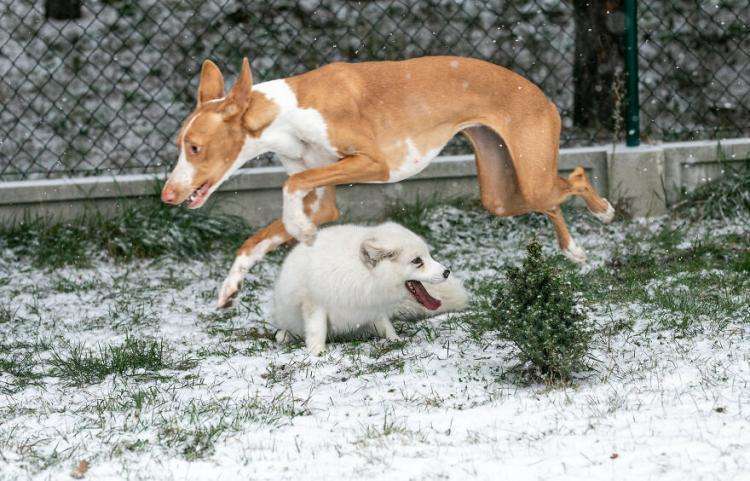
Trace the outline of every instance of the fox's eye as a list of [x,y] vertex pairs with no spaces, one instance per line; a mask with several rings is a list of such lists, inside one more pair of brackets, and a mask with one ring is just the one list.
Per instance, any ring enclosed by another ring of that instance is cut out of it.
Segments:
[[410,262],[413,264],[421,266],[423,263],[423,259],[422,261],[421,257],[416,257]]
[[191,144],[189,148],[191,153],[194,154],[198,154],[200,151],[201,150],[199,146],[194,144]]

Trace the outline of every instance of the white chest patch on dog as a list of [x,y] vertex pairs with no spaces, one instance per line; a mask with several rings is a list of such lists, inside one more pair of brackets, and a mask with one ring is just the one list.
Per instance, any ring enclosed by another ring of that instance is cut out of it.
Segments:
[[431,149],[424,153],[420,152],[417,146],[411,138],[407,138],[404,142],[406,146],[406,152],[402,164],[395,169],[391,170],[388,181],[386,182],[397,182],[410,177],[422,171],[439,153],[442,149],[442,147]]
[[290,174],[313,167],[318,167],[331,164],[340,158],[336,151],[330,143],[327,125],[323,117],[317,110],[310,108],[300,108],[295,94],[283,78],[259,84],[253,88],[262,93],[279,106],[279,113],[275,120],[265,129],[259,140],[265,144],[269,150],[274,152],[284,159],[284,167]]

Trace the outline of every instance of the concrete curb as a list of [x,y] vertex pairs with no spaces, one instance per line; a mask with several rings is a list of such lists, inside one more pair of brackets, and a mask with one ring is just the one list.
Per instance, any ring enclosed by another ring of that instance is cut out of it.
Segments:
[[[716,141],[682,142],[632,148],[616,145],[561,149],[559,167],[561,175],[565,175],[579,165],[583,166],[596,188],[614,203],[627,204],[635,216],[657,215],[665,212],[668,204],[676,201],[683,190],[688,190],[721,174],[720,161],[735,162],[750,159],[750,138]],[[95,209],[103,213],[114,212],[117,203],[124,198],[140,198],[156,194],[154,185],[163,175],[140,174],[109,177],[96,177],[19,181],[0,183],[0,223],[11,223],[25,215],[42,215],[57,220],[70,219],[87,209]],[[381,215],[388,204],[398,199],[408,201],[416,197],[444,196],[479,196],[473,155],[441,156],[420,174],[396,184],[370,184],[341,187],[339,206],[354,219],[371,219]],[[267,223],[280,214],[281,202],[280,188],[287,177],[281,166],[240,170],[214,194],[217,210],[240,215],[253,225]]]

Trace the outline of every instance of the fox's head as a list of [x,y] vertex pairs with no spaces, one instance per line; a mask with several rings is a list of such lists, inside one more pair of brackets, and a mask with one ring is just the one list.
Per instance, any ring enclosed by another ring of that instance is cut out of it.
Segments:
[[203,63],[198,91],[196,108],[184,121],[176,139],[179,155],[177,163],[164,185],[161,196],[162,201],[169,204],[179,204],[186,201],[189,208],[201,207],[218,186],[246,161],[266,151],[260,139],[261,132],[276,118],[277,106],[262,94],[252,90],[252,78],[248,60],[244,57],[240,74],[231,90],[225,96],[223,76],[217,66],[208,59]]

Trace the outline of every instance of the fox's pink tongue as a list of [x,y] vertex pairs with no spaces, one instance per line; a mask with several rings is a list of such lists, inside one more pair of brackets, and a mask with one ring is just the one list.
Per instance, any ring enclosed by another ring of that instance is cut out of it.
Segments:
[[408,280],[406,284],[407,289],[414,298],[418,302],[428,310],[437,310],[441,305],[441,301],[431,296],[420,281]]

